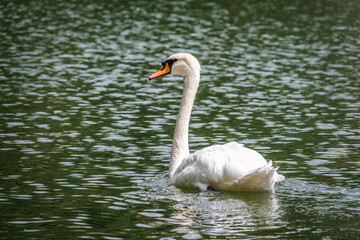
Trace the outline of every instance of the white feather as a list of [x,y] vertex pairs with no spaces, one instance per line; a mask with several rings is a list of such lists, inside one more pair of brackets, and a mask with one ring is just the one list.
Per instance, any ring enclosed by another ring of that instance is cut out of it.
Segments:
[[174,173],[171,179],[171,184],[182,187],[189,188],[198,188],[203,191],[207,190],[210,185],[214,190],[237,191],[266,191],[273,190],[274,183],[284,179],[284,177],[277,174],[276,170],[272,165],[272,161],[268,162],[257,152],[235,142],[233,142],[223,145],[214,145],[195,152],[184,159],[181,164]]

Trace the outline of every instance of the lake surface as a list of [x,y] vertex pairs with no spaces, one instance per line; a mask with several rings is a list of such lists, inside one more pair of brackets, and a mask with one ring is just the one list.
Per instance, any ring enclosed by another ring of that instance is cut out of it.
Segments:
[[[360,1],[321,0],[207,1],[75,1],[1,1],[0,7],[0,239],[250,239],[269,238],[360,239],[360,30]],[[172,137],[182,89],[181,78],[174,76],[148,81],[148,76],[160,68],[162,61],[172,54],[183,51],[192,53],[202,64],[201,81],[192,115],[189,140],[191,151],[213,144],[237,141],[259,152],[268,160],[272,160],[286,180],[276,185],[274,193],[234,193],[185,191],[169,185],[168,168]]]

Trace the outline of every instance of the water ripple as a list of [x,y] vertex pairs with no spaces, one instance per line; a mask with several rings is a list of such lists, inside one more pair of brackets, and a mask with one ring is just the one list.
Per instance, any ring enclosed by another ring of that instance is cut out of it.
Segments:
[[[275,238],[354,238],[358,235],[359,183],[359,108],[360,104],[358,15],[359,7],[356,1],[341,2],[331,1],[267,1],[255,4],[247,1],[161,1],[108,1],[104,2],[64,1],[53,3],[42,1],[0,3],[0,93],[0,152],[2,163],[0,174],[0,205],[2,209],[2,222],[0,230],[5,238],[127,238],[166,237],[170,239],[231,238],[260,238],[264,235]],[[182,84],[179,77],[169,77],[148,82],[147,78],[167,56],[179,51],[192,52],[202,64],[202,77],[193,112],[189,136],[192,151],[212,144],[239,141],[260,152],[278,167],[288,180],[277,186],[276,193],[248,195],[185,192],[168,185],[168,167],[172,135],[181,95]]]

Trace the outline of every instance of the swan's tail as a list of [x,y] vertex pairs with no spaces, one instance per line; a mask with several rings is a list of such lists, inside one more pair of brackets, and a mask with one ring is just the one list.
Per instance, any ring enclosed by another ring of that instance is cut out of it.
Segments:
[[272,191],[274,187],[275,182],[279,182],[284,180],[285,178],[284,176],[277,173],[277,168],[272,167],[272,161],[269,161],[266,165],[255,170],[243,177],[242,177],[231,183],[226,184],[226,186],[224,190],[233,191],[253,192]]

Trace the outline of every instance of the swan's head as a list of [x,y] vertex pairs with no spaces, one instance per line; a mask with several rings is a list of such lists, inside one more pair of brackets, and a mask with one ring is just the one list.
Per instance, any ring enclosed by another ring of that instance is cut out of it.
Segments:
[[198,60],[192,55],[188,53],[178,53],[171,56],[163,62],[162,63],[162,68],[155,73],[150,76],[149,80],[164,76],[168,74],[174,74],[179,75],[184,77],[188,75],[199,73],[201,69]]

